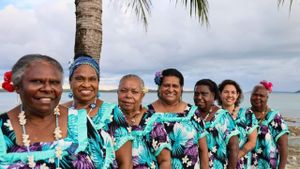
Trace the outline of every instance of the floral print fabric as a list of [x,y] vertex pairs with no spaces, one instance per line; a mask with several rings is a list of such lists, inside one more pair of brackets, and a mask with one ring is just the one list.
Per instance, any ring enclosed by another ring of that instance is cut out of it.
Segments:
[[[107,132],[109,135],[110,139],[112,139],[113,151],[114,152],[118,150],[127,142],[133,140],[133,137],[131,136],[130,129],[127,123],[123,114],[117,105],[112,103],[103,102],[96,115],[93,117],[91,119],[93,123],[94,127],[99,133],[103,132]],[[104,166],[110,166],[106,168],[118,168],[117,161],[116,162],[115,156],[109,155],[104,158],[108,160],[107,161]],[[113,164],[111,165],[111,160]],[[113,153],[108,153],[111,154]]]
[[[205,124],[205,128],[208,133],[207,136],[207,140],[209,156],[209,168],[218,169],[222,169],[227,167],[228,162],[228,158],[227,145],[231,137],[239,134],[234,121],[230,114],[225,110],[221,109],[219,109],[215,114],[215,115],[210,121],[206,121]],[[200,118],[200,113],[198,110],[196,113]]]
[[127,123],[123,114],[117,105],[111,103],[103,102],[97,113],[92,119],[94,126],[96,130],[100,130],[101,129],[109,133],[109,134],[112,138],[114,146],[114,150],[116,151],[121,147],[128,141],[132,140],[133,139],[129,132],[129,127]]
[[157,115],[150,112],[146,112],[143,116],[139,125],[131,127],[131,133],[134,139],[132,143],[133,145],[132,153],[133,163],[133,168],[138,169],[146,168],[157,169],[158,165],[156,158],[164,148],[171,149],[170,141],[167,133],[164,127],[163,123],[158,122]]
[[[33,156],[34,160],[36,164],[35,168],[53,168],[60,167],[65,169],[70,168],[85,168],[89,169],[95,167],[90,157],[90,153],[88,150],[88,140],[87,133],[89,129],[87,127],[87,120],[85,111],[81,111],[71,110],[68,116],[68,130],[67,137],[63,139],[57,141],[49,142],[40,142],[34,143],[29,146],[30,152],[27,152],[26,146],[19,146],[16,142],[16,136],[11,124],[7,113],[0,115],[0,128],[1,126],[0,135],[0,168],[14,168],[16,169],[20,168],[25,169],[30,168],[28,164],[28,156]],[[59,146],[62,150],[62,158],[59,160],[57,159],[55,153],[55,149]]]
[[287,124],[286,123],[283,119],[279,112],[273,109],[267,113],[267,114],[265,118],[259,125],[258,131],[258,135],[255,149],[252,152],[252,166],[258,168],[270,169],[274,169],[278,168],[279,162],[279,156],[277,142],[282,135],[287,134],[289,133]]
[[[194,116],[197,108],[198,107],[194,106],[188,105],[184,112],[166,113],[161,113],[155,112],[161,116],[160,119],[164,124],[166,130],[171,141],[172,151],[171,150],[172,162],[172,169],[179,169],[200,168],[199,164],[198,141],[207,134],[204,129],[204,124],[202,120]],[[149,111],[155,111],[152,105],[148,106]]]
[[[236,119],[235,120],[236,125],[239,132],[239,147],[242,148],[244,144],[248,141],[248,137],[253,131],[257,129],[258,125],[258,122],[253,112],[251,111],[249,111],[245,108],[240,108]],[[238,160],[237,169],[250,169],[251,165],[251,152],[248,152],[246,155]]]

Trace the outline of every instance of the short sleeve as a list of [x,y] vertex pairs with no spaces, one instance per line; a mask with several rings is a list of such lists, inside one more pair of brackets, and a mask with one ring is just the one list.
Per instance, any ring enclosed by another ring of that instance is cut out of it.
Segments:
[[222,112],[221,116],[218,120],[216,126],[217,129],[221,135],[222,139],[225,140],[226,145],[228,144],[229,140],[232,136],[239,135],[239,131],[238,131],[235,123],[233,119],[230,114],[226,111],[224,112]]
[[116,106],[113,110],[112,115],[113,113],[112,121],[106,125],[109,127],[106,127],[107,131],[110,135],[112,138],[114,144],[114,148],[116,152],[120,147],[121,147],[128,141],[133,140],[133,138],[131,134],[131,127],[127,124],[124,116],[120,109],[117,107]]
[[276,142],[277,142],[280,137],[285,134],[289,134],[288,126],[286,122],[283,120],[282,116],[278,113],[276,113],[273,119],[269,124],[271,126],[270,128],[272,136],[274,137]]
[[163,149],[166,148],[170,150],[171,150],[171,146],[170,141],[168,137],[167,131],[165,129],[163,123],[155,123],[154,122],[152,132],[151,130],[148,142],[149,141],[151,145],[151,151],[155,154],[153,155],[158,156]]
[[200,113],[197,109],[195,112],[195,113],[192,118],[193,125],[194,125],[197,131],[197,136],[198,140],[206,136],[207,134],[207,133],[205,129],[205,123],[202,119],[200,115]]
[[246,124],[245,128],[246,134],[249,135],[256,129],[258,128],[258,122],[253,112],[251,111],[246,111],[245,114],[245,126]]

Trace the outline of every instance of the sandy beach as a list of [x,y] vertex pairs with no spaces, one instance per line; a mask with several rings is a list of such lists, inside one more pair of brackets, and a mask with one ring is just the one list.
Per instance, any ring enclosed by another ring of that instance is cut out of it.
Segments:
[[289,126],[290,133],[289,138],[288,156],[288,160],[286,168],[289,169],[300,169],[300,127],[298,126]]

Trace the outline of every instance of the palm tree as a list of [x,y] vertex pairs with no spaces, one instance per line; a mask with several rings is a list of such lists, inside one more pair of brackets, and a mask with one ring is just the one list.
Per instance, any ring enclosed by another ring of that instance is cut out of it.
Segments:
[[[98,61],[100,61],[100,56],[102,44],[102,0],[75,0],[75,4],[76,10],[75,12],[76,16],[76,26],[75,45],[74,50],[75,54],[87,54],[91,56]],[[194,15],[199,19],[199,22],[208,24],[208,4],[207,0],[181,0],[181,3],[188,9],[191,16]],[[150,14],[151,0],[122,0],[125,6],[129,9],[133,10],[136,14],[139,20],[143,22],[147,29],[147,19]],[[173,0],[177,4],[179,0]]]

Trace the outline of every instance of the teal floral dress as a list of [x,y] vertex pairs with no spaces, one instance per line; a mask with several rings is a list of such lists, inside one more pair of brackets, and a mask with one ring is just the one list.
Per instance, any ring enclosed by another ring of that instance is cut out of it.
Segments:
[[[93,128],[90,128],[86,116],[86,111],[69,110],[68,117],[68,129],[67,137],[57,141],[49,142],[40,142],[32,143],[29,147],[29,152],[25,146],[19,146],[16,142],[16,136],[7,113],[0,115],[0,128],[1,126],[0,135],[0,168],[23,169],[30,169],[29,164],[28,157],[32,156],[34,160],[36,169],[43,168],[55,168],[59,167],[64,169],[75,168],[82,168],[91,169],[96,167],[91,158],[90,148],[88,144],[90,139],[91,140],[96,138],[88,138],[88,135],[91,136],[93,135]],[[62,150],[61,158],[59,161],[55,154],[58,147]]]
[[[205,124],[205,128],[208,133],[207,136],[207,140],[209,156],[209,168],[218,169],[222,169],[227,167],[228,162],[228,158],[227,145],[231,137],[239,134],[239,132],[236,128],[235,122],[231,116],[227,111],[223,109],[219,109],[215,114],[215,115],[210,121],[206,121]],[[199,111],[197,111],[196,114],[201,117]]]
[[[258,122],[253,112],[249,111],[245,108],[240,108],[236,118],[235,121],[237,128],[239,132],[239,147],[242,148],[244,144],[248,141],[248,137],[253,131],[257,129],[258,125]],[[248,152],[246,155],[238,160],[237,169],[250,169],[251,167],[251,152]]]
[[[182,169],[199,168],[199,160],[198,143],[199,139],[203,138],[206,134],[203,121],[197,116],[196,117],[195,113],[198,107],[190,105],[189,104],[184,112],[171,113],[158,113],[161,117],[159,118],[164,124],[166,130],[171,141],[172,151],[171,150],[172,162],[172,169]],[[155,112],[154,107],[151,105],[148,106],[148,111]]]
[[282,117],[277,110],[272,109],[266,115],[264,120],[260,122],[258,130],[258,136],[255,149],[252,152],[252,161],[251,165],[254,167],[259,168],[270,169],[274,169],[278,168],[279,162],[279,155],[277,142],[282,135],[290,133],[289,132],[288,127],[286,123],[283,119]]
[[[133,138],[130,133],[128,124],[126,122],[125,118],[123,114],[117,105],[112,103],[103,102],[96,115],[93,117],[91,119],[93,123],[94,128],[100,133],[104,131],[108,133],[112,139],[113,143],[113,150],[116,151],[121,147],[127,142],[133,140]],[[109,154],[107,161],[109,167],[112,160],[113,164],[112,168],[118,168],[116,161],[114,156],[110,155]]]
[[141,120],[139,125],[133,126],[130,127],[131,133],[134,139],[132,143],[133,145],[132,153],[133,163],[133,169],[147,169],[149,168],[154,169],[158,169],[157,157],[161,152],[165,148],[170,150],[171,148],[170,141],[167,133],[164,127],[163,123],[158,122],[158,118],[157,114],[153,114],[152,112],[146,112],[143,116]]

